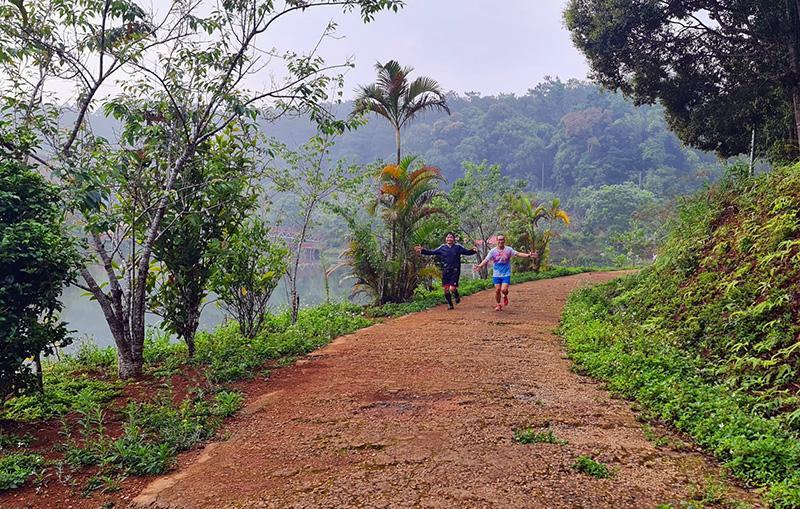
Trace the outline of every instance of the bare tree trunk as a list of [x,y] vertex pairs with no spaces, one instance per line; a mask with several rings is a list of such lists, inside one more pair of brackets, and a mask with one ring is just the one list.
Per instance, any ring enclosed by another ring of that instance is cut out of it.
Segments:
[[401,132],[400,127],[396,128],[396,147],[397,165],[400,165],[401,161]]
[[37,352],[34,357],[34,362],[36,369],[37,385],[37,389],[40,393],[44,393],[43,374],[41,359],[41,352]]

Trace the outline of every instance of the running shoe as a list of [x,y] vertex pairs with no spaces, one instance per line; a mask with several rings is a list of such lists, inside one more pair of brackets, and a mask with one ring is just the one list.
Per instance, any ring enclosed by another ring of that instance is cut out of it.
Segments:
[[502,306],[499,304],[497,304],[495,308],[495,311],[500,311],[502,310]]
[[503,299],[503,304],[504,306],[508,306],[509,304],[508,296],[506,294]]

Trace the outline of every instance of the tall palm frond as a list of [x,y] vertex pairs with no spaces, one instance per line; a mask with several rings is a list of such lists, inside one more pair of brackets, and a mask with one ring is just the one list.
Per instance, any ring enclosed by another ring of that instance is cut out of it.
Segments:
[[446,96],[437,82],[429,77],[419,77],[409,84],[409,76],[413,71],[413,67],[403,67],[397,61],[391,60],[384,64],[376,63],[377,79],[376,83],[358,87],[352,115],[360,115],[371,112],[383,117],[387,120],[395,131],[397,155],[397,165],[401,164],[401,151],[400,134],[402,127],[415,118],[417,114],[430,110],[442,110],[450,114],[450,110],[446,102]]

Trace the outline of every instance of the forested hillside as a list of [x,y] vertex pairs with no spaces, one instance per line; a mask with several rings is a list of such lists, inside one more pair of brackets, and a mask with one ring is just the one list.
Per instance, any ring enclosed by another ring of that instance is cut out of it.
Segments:
[[[691,192],[719,172],[716,159],[712,154],[685,148],[665,123],[662,109],[656,106],[635,106],[621,95],[602,90],[597,85],[575,80],[548,79],[530,89],[526,95],[481,96],[478,92],[463,96],[452,93],[447,97],[451,115],[441,112],[427,113],[414,121],[403,133],[404,152],[419,155],[427,163],[441,168],[448,180],[462,176],[461,162],[468,161],[500,164],[505,174],[528,181],[531,190],[546,190],[568,199],[581,193],[581,188],[630,182],[661,197]],[[394,138],[390,128],[378,118],[369,117],[367,125],[341,136],[333,154],[362,163],[391,159],[394,149]],[[314,132],[311,124],[302,119],[285,119],[268,129],[268,133],[290,144],[302,144]],[[352,109],[352,103],[343,103],[337,112],[344,117]]]
[[769,497],[773,507],[800,507],[800,393],[797,382],[800,356],[800,268],[800,167],[794,165],[756,178],[732,172],[721,184],[690,199],[680,210],[656,263],[638,275],[575,294],[564,314],[564,329],[571,354],[590,374],[608,380],[612,390],[641,401],[653,418],[670,421],[717,455],[736,474],[754,486],[772,486]]

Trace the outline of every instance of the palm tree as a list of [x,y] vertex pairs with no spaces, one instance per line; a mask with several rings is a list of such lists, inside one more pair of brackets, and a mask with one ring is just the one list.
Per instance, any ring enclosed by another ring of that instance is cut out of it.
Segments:
[[554,228],[556,223],[560,221],[567,227],[571,221],[569,216],[566,211],[560,208],[560,199],[554,198],[547,208],[545,208],[546,219],[548,224],[547,228],[540,236],[540,241],[537,247],[537,252],[538,256],[535,261],[535,271],[546,270],[549,256],[549,245],[552,239],[558,235]]
[[408,77],[414,68],[408,67],[401,67],[397,61],[391,60],[384,64],[377,63],[375,67],[378,73],[377,83],[359,87],[352,115],[357,115],[372,112],[384,117],[395,130],[397,157],[396,164],[401,165],[401,148],[400,135],[402,127],[414,118],[417,114],[427,110],[440,109],[450,114],[445,95],[436,81],[427,77],[419,77],[409,84]]
[[335,207],[338,213],[349,223],[350,237],[347,248],[342,254],[340,264],[336,267],[349,266],[355,281],[352,294],[369,293],[378,303],[403,302],[411,298],[426,265],[425,260],[413,252],[413,246],[428,242],[435,229],[442,226],[432,218],[445,213],[442,209],[432,206],[432,201],[439,191],[439,182],[443,180],[440,170],[434,167],[415,165],[416,157],[407,156],[397,165],[388,165],[381,170],[379,177],[380,186],[379,195],[367,209],[371,216],[377,216],[382,220],[377,223],[373,220],[365,221],[358,219],[356,211]]
[[[547,266],[547,255],[550,241],[557,235],[554,227],[556,222],[560,221],[567,225],[571,224],[568,214],[560,206],[560,200],[556,198],[547,206],[538,203],[532,194],[520,193],[507,196],[505,215],[518,247],[538,254],[537,259],[531,259],[533,270],[538,271]],[[547,229],[540,233],[536,232],[539,224],[543,220],[547,221]]]

